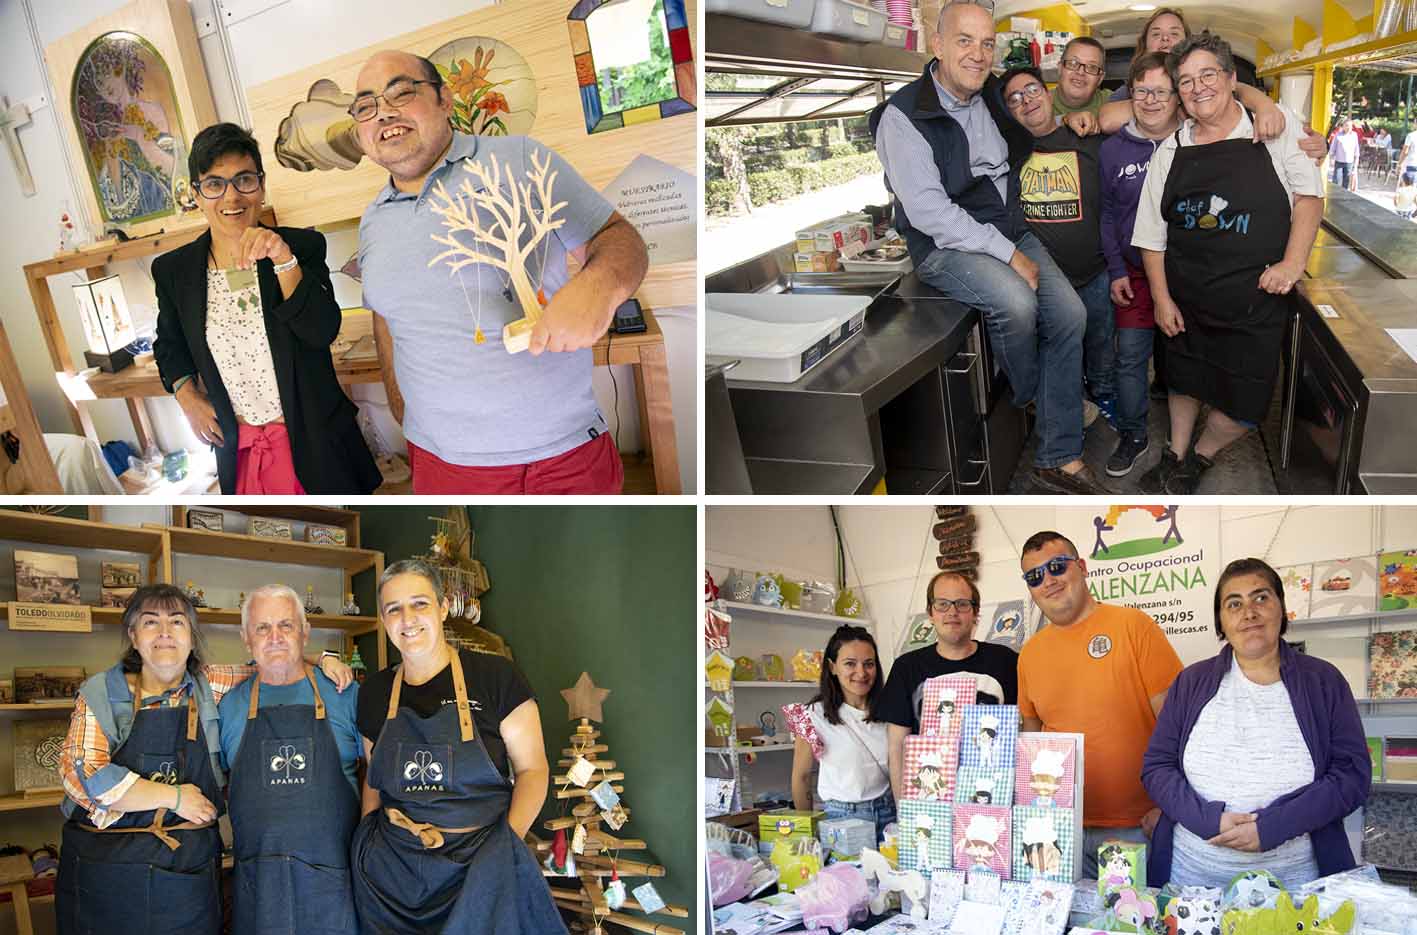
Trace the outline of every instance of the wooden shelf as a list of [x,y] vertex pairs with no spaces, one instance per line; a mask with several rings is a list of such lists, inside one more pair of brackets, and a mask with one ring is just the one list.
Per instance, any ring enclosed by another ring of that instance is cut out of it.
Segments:
[[173,554],[188,554],[241,560],[338,568],[353,574],[375,567],[380,553],[370,550],[260,537],[234,533],[208,531],[169,526],[160,528],[169,533]]
[[772,607],[764,605],[721,600],[716,602],[729,612],[757,613],[775,617],[784,618],[784,622],[795,622],[839,626],[845,624],[852,624],[871,629],[873,624],[870,619],[863,617],[846,617],[833,614],[826,614]]
[[27,797],[19,793],[0,795],[0,812],[26,810],[58,806],[66,796],[61,792],[52,792]]
[[805,690],[810,690],[818,687],[818,683],[801,681],[773,681],[752,680],[748,681],[736,681],[732,682],[733,689],[746,688],[787,688]]
[[[372,632],[378,628],[380,621],[375,617],[320,614],[307,616],[310,626],[315,629],[335,629],[357,633]],[[206,608],[198,607],[197,612],[200,625],[233,625],[239,626],[241,622],[239,609],[215,608]]]
[[162,533],[157,529],[109,524],[3,508],[0,512],[0,538],[43,544],[88,549],[101,549],[155,555],[162,550]]
[[75,707],[75,702],[71,701],[64,702],[24,703],[0,704],[0,714],[12,713],[52,712],[70,710]]

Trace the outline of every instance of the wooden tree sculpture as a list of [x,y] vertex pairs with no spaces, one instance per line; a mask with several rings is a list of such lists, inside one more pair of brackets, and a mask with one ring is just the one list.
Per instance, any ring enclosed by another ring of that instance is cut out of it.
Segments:
[[[429,205],[449,232],[445,235],[433,235],[433,240],[449,248],[429,262],[430,267],[445,259],[454,274],[467,265],[486,264],[506,272],[511,286],[525,316],[503,327],[503,345],[510,354],[526,350],[535,324],[541,313],[541,294],[533,285],[525,263],[534,249],[546,236],[564,224],[565,218],[553,219],[566,203],[552,203],[552,190],[557,173],[549,171],[551,157],[531,152],[532,169],[525,182],[518,183],[509,163],[499,166],[496,158],[489,158],[486,165],[475,159],[464,160],[464,169],[471,178],[463,180],[455,198],[439,180]],[[466,230],[475,238],[472,247],[460,242],[456,235]],[[492,218],[490,226],[483,223],[478,208],[484,209]],[[480,326],[474,336],[478,343],[483,341]],[[504,168],[506,177],[506,191],[501,187]],[[492,253],[482,249],[483,245],[494,249]],[[523,239],[529,228],[532,235]],[[474,180],[482,187],[475,189]]]
[[[619,803],[607,812],[592,799],[592,788],[602,783],[611,784],[624,779],[624,774],[615,770],[615,762],[605,757],[610,751],[590,721],[602,722],[602,703],[609,690],[596,687],[587,673],[583,673],[574,688],[561,691],[568,703],[570,720],[580,720],[556,764],[564,771],[553,778],[556,800],[575,803],[570,814],[546,821],[542,827],[558,836],[558,843],[538,842],[537,850],[544,855],[565,847],[563,837],[569,833],[582,847],[573,857],[580,889],[551,887],[558,906],[583,918],[585,931],[591,935],[607,935],[606,922],[654,935],[684,935],[682,930],[619,910],[631,910],[648,915],[649,911],[633,898],[624,897],[624,884],[618,882],[620,877],[664,877],[663,865],[617,858],[620,850],[645,850],[648,846],[644,840],[614,837],[600,827],[605,821],[617,828],[630,819],[630,810]],[[668,904],[657,913],[687,919],[688,909]],[[592,777],[585,779],[587,768],[578,764],[583,760],[588,762]],[[616,793],[623,791],[623,785],[610,785]]]

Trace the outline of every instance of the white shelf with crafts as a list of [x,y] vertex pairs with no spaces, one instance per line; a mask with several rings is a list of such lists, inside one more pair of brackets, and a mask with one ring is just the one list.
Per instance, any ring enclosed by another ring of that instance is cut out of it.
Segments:
[[866,617],[849,617],[719,599],[714,606],[731,617],[728,656],[749,656],[761,676],[763,654],[775,654],[782,659],[784,680],[755,679],[732,681],[730,693],[713,692],[705,682],[705,704],[717,695],[734,707],[730,736],[738,738],[739,746],[729,749],[708,730],[705,747],[707,774],[734,779],[738,809],[750,808],[754,792],[772,789],[785,790],[790,797],[791,757],[780,755],[793,750],[793,743],[745,744],[747,738],[762,735],[762,714],[773,713],[777,733],[787,733],[781,705],[807,701],[817,693],[818,682],[791,680],[793,655],[800,650],[823,651],[832,632],[843,624],[859,625],[875,635],[874,623]]
[[[90,506],[87,520],[17,509],[0,509],[0,540],[21,547],[59,547],[83,554],[95,551],[117,553],[144,566],[146,582],[173,582],[173,557],[182,554],[338,569],[344,571],[344,591],[351,591],[352,576],[371,570],[376,577],[383,571],[383,553],[357,547],[359,518],[357,512],[326,507],[243,507],[240,512],[250,515],[272,516],[345,528],[350,546],[342,546],[269,539],[242,534],[188,529],[181,525],[123,525],[102,521],[103,507]],[[320,614],[309,617],[312,628],[338,631],[343,635],[346,654],[352,650],[354,636],[379,631],[377,668],[387,665],[387,646],[376,617]],[[26,796],[0,790],[0,812],[53,807],[63,798],[58,792]],[[30,704],[0,703],[0,720],[12,720],[43,712],[62,716],[72,709],[73,704]],[[199,617],[204,626],[240,627],[240,613],[238,608],[200,608]],[[95,628],[121,625],[122,608],[90,606],[90,617]],[[41,634],[64,637],[67,633],[10,629],[8,601],[0,601],[0,621],[5,622],[6,636],[20,640]],[[173,507],[172,523],[185,523],[185,507]],[[91,575],[81,578],[81,586],[88,593]],[[31,662],[62,664],[62,658]],[[10,730],[2,730],[0,737],[8,743]],[[10,785],[0,778],[0,787]]]

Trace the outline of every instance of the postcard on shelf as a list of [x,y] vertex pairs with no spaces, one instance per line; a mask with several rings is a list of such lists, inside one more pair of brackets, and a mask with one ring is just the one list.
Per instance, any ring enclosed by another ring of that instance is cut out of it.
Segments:
[[101,567],[100,607],[124,607],[141,582],[141,566],[137,563],[103,562]]
[[1310,597],[1310,618],[1321,618],[1373,614],[1376,605],[1377,583],[1376,579],[1377,557],[1370,554],[1346,559],[1315,562]]
[[188,509],[187,514],[187,524],[189,528],[215,532],[224,532],[224,514],[220,512],[194,509]]
[[16,598],[20,603],[81,605],[79,582],[78,561],[75,555],[28,551],[16,549],[14,553],[16,584]]
[[79,688],[87,674],[83,667],[52,666],[43,668],[33,667],[16,667],[14,671],[15,701],[21,704],[41,702],[72,702],[78,694]]
[[346,546],[348,543],[347,532],[343,527],[311,524],[307,524],[305,532],[306,542],[328,545]]
[[1314,564],[1309,562],[1297,565],[1281,566],[1275,568],[1283,587],[1283,596],[1287,619],[1291,621],[1308,619],[1310,611]]

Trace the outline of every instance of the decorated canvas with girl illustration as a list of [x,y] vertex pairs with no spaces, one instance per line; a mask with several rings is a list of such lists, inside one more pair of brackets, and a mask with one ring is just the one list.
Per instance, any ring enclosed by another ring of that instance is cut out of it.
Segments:
[[1144,844],[1114,839],[1109,839],[1098,847],[1098,889],[1104,900],[1110,903],[1109,895],[1124,889],[1140,890],[1146,888],[1146,848]]
[[953,855],[955,868],[965,870],[989,870],[1004,879],[1010,879],[1012,850],[1011,831],[1012,822],[1010,808],[965,804],[957,804],[954,809]]
[[1049,733],[1024,733],[1019,735],[1016,752],[1014,801],[1015,805],[1074,807],[1077,801],[1075,793],[1075,778],[1077,774],[1077,740],[1074,736]]
[[926,680],[922,688],[922,700],[919,720],[921,734],[959,735],[963,706],[974,703],[977,698],[975,676],[954,674],[939,676]]
[[961,767],[1013,771],[1015,763],[1015,749],[1019,728],[1019,715],[1017,705],[970,705],[965,707],[961,727],[959,763]]
[[927,874],[936,869],[947,869],[953,866],[951,850],[952,812],[950,803],[917,799],[901,801],[898,806],[898,865],[901,870],[916,870]]
[[961,768],[957,775],[955,789],[955,802],[960,803],[967,803],[1008,807],[1013,805],[1013,775],[1002,769],[985,769]]
[[955,739],[947,736],[908,735],[904,741],[904,771],[903,782],[905,799],[933,799],[945,802],[953,801],[958,760],[958,752]]
[[1037,879],[1071,882],[1074,876],[1075,831],[1073,809],[1050,807],[1016,806],[1013,810],[1013,879],[1025,881]]

